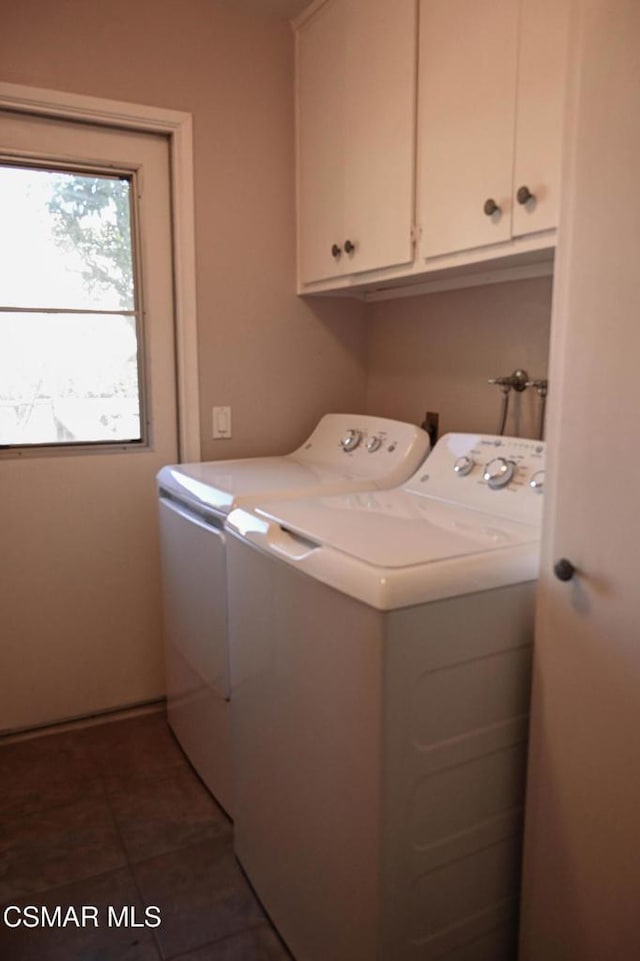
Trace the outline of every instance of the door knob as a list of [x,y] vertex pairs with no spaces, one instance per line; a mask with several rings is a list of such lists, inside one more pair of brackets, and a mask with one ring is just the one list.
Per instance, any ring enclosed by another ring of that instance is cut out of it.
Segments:
[[502,212],[500,207],[493,198],[488,198],[485,202],[483,209],[486,216],[491,217],[493,214]]
[[345,251],[347,254],[351,254],[355,250],[355,246],[348,238],[345,242],[344,247]]
[[560,558],[554,565],[554,573],[557,579],[564,582],[571,580],[576,572],[575,566],[567,558]]
[[331,248],[331,252],[332,256],[336,259],[340,256],[341,252],[341,248],[336,244],[334,243]]
[[517,202],[521,205],[525,205],[531,200],[535,200],[535,195],[531,192],[527,186],[523,185],[518,190],[516,196]]

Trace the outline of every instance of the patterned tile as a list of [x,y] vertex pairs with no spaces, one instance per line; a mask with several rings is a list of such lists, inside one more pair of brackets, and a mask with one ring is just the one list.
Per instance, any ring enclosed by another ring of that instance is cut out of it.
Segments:
[[99,774],[90,754],[76,734],[65,733],[0,744],[0,818],[23,817],[88,796],[96,797],[101,795],[102,789],[98,780]]
[[[98,928],[90,915],[86,927],[9,928],[0,917],[0,958],[9,961],[160,961],[256,961],[291,961],[291,957],[269,924],[233,856],[231,824],[190,767],[168,727],[164,714],[151,714],[69,732],[0,745],[0,904],[98,907]],[[133,906],[138,924],[145,918],[138,888],[146,905],[158,905],[162,920],[160,928],[108,926],[108,907]]]
[[166,714],[162,712],[107,723],[79,731],[77,735],[90,753],[93,762],[104,777],[130,777],[146,775],[151,776],[179,767],[189,769],[189,764],[166,722]]
[[241,932],[265,921],[264,914],[235,860],[230,838],[223,837],[192,846],[134,865],[133,870],[145,903],[159,906],[164,921],[156,934],[164,958],[171,958],[176,955]]
[[181,956],[174,961],[293,961],[292,957],[273,930],[268,925],[261,925],[219,942],[207,945],[193,952]]
[[219,837],[231,835],[231,823],[192,770],[179,767],[159,777],[111,778],[106,781],[110,804],[130,861],[145,860],[178,848]]
[[21,895],[37,892],[100,874],[126,864],[125,854],[115,828],[111,812],[104,798],[89,798],[35,814],[23,819],[8,819],[0,827],[0,904]]
[[[82,906],[97,908],[96,914],[86,913],[84,926],[75,926],[72,918],[66,926],[10,927],[3,923],[4,909],[0,910],[0,957],[9,961],[158,961],[160,956],[150,928],[116,926],[109,914],[109,907],[115,908],[115,919],[120,918],[123,906],[134,908],[135,916],[130,912],[127,917],[143,924],[144,912],[129,869],[121,869],[76,884],[60,887],[36,898],[31,897],[13,901],[14,905],[21,908],[28,904],[47,907],[51,917],[57,905],[61,907],[63,918],[70,906],[75,908],[80,922]],[[20,915],[12,909],[6,918],[13,924]]]

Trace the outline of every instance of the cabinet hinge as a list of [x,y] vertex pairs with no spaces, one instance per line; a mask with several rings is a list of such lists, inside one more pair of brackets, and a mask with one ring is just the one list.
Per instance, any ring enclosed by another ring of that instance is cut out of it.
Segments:
[[411,244],[416,245],[420,239],[422,234],[422,229],[421,225],[414,224],[411,229]]

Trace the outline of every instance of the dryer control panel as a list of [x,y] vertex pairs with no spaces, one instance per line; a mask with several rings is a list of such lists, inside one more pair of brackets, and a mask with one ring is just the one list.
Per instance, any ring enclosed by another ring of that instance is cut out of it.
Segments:
[[412,474],[425,457],[429,449],[429,437],[423,430],[415,425],[370,415],[352,414],[330,414],[323,417],[309,438],[293,455],[297,460],[335,470],[348,476],[370,481],[372,487],[392,487],[401,483]]
[[424,464],[404,486],[411,491],[526,523],[539,523],[541,519],[545,468],[545,445],[542,441],[504,436],[451,433],[441,438]]

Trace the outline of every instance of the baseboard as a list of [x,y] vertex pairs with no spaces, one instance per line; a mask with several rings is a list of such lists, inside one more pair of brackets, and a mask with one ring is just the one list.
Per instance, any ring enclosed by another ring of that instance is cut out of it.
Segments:
[[0,733],[0,745],[32,738],[57,734],[67,731],[72,731],[100,724],[114,722],[133,717],[162,712],[166,711],[166,698],[159,699],[110,709],[85,716],[68,718],[54,723]]

